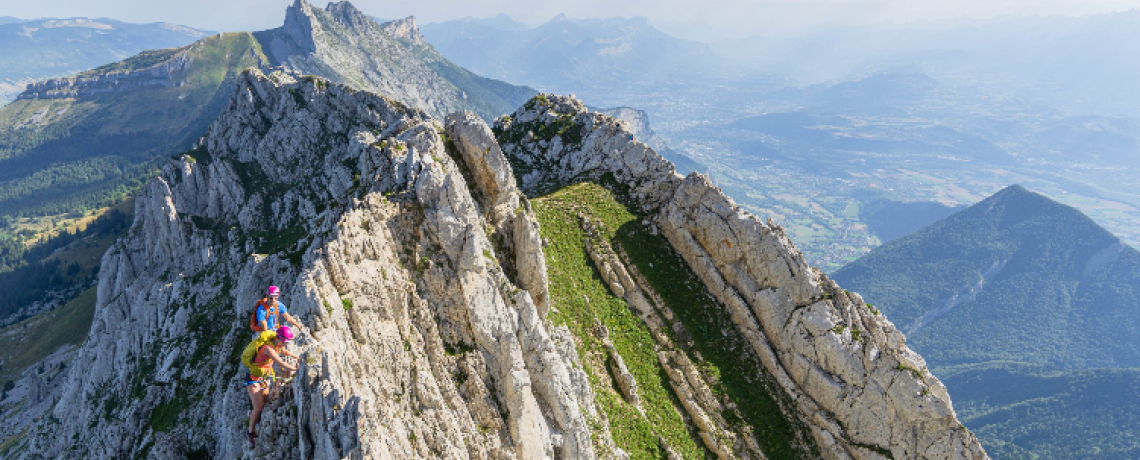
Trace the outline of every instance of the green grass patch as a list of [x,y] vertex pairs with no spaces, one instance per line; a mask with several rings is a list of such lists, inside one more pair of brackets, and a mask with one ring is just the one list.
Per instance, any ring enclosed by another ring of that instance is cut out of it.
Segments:
[[[700,368],[720,401],[737,405],[741,418],[725,412],[726,419],[737,434],[750,429],[768,458],[774,460],[817,457],[814,446],[797,446],[797,439],[811,443],[811,434],[800,421],[786,419],[776,398],[783,395],[765,374],[763,367],[732,322],[726,308],[715,301],[702,282],[663,236],[650,234],[637,217],[608,190],[591,182],[568,187],[533,202],[542,226],[542,234],[552,242],[546,250],[553,306],[560,311],[550,314],[555,323],[567,325],[578,339],[579,349],[603,407],[609,415],[615,440],[635,458],[658,458],[658,448],[652,434],[654,430],[687,459],[709,455],[692,432],[687,430],[677,413],[680,409],[653,351],[653,340],[641,320],[629,310],[624,300],[614,297],[604,284],[584,249],[585,236],[576,217],[582,211],[605,224],[601,236],[621,247],[685,328],[688,337],[675,337],[675,343],[693,342],[691,347],[683,346],[690,359]],[[589,331],[596,316],[610,329],[611,338],[636,378],[650,425],[611,388],[599,384],[606,367],[590,366],[590,356],[604,356],[604,349]]]
[[[579,354],[582,358],[601,407],[607,413],[615,442],[634,459],[659,459],[664,455],[657,441],[657,434],[686,458],[704,458],[706,453],[694,434],[688,430],[680,414],[679,406],[655,354],[654,341],[645,325],[628,307],[625,301],[613,295],[600,277],[585,250],[585,236],[575,216],[580,211],[589,212],[613,230],[638,219],[604,189],[594,184],[582,184],[565,188],[554,194],[533,201],[542,229],[542,234],[552,242],[546,250],[552,305],[558,311],[549,315],[554,324],[566,325],[575,336]],[[605,362],[606,352],[600,341],[590,331],[597,319],[609,329],[611,339],[638,383],[645,418],[612,388]]]
[[19,444],[26,434],[26,430],[19,433],[0,443],[0,458],[6,458]]
[[693,348],[687,350],[690,359],[708,375],[713,377],[712,388],[720,399],[736,404],[744,421],[725,416],[738,433],[745,425],[750,427],[766,456],[771,460],[793,459],[810,456],[793,445],[796,435],[807,442],[812,439],[809,430],[797,420],[787,420],[774,396],[783,394],[766,375],[763,365],[751,351],[751,347],[737,329],[725,307],[715,300],[703,283],[663,236],[650,234],[645,227],[636,222],[629,222],[616,230],[616,239],[634,264],[681,322],[692,339]]
[[64,345],[79,345],[86,339],[93,319],[96,300],[96,287],[91,287],[83,292],[63,306],[51,311],[40,314],[0,330],[0,359],[3,363],[3,367],[0,371],[0,384],[16,377],[28,367],[38,362]]

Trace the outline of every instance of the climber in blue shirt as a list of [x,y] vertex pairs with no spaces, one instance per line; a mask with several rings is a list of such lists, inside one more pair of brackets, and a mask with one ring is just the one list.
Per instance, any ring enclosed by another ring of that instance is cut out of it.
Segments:
[[270,286],[267,292],[267,296],[258,302],[255,312],[256,319],[261,331],[272,330],[276,330],[279,326],[279,317],[282,317],[296,328],[301,329],[301,323],[289,314],[286,305],[279,301],[279,289],[275,286]]

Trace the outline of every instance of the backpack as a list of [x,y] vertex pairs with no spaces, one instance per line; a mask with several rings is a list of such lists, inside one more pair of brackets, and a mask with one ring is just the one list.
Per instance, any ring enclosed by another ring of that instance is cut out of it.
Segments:
[[256,316],[257,309],[264,307],[266,310],[267,324],[268,326],[268,318],[272,316],[277,318],[279,324],[280,320],[278,316],[278,302],[274,301],[272,307],[267,306],[269,300],[266,298],[262,298],[257,304],[254,311],[251,316],[250,321],[250,328],[255,332],[261,332],[263,331]]
[[277,336],[276,332],[272,331],[265,331],[258,334],[253,341],[248,344],[241,355],[241,363],[248,368],[251,376],[259,377],[266,375],[263,369],[253,362],[261,347],[271,343]]

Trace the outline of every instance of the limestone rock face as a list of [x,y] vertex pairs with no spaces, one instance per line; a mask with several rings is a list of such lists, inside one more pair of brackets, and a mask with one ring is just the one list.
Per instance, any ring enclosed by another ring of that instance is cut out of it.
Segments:
[[415,45],[423,45],[426,43],[424,38],[419,30],[414,16],[410,16],[406,18],[392,21],[381,24],[381,27],[385,32],[394,37],[404,39]]
[[28,84],[25,91],[18,96],[19,99],[51,99],[85,97],[147,86],[170,87],[180,84],[174,77],[175,74],[187,68],[191,61],[187,50],[191,47],[184,47],[172,52],[170,57],[158,64],[146,68],[131,70],[118,70],[103,72],[87,72],[74,76],[49,79]]
[[549,285],[539,225],[527,207],[520,208],[520,201],[523,197],[517,186],[509,163],[498,144],[491,130],[481,119],[469,112],[458,112],[446,117],[446,129],[477,187],[477,194],[488,215],[486,216],[500,238],[500,247],[513,256],[513,268],[520,286],[530,291],[541,315],[545,316],[549,309]]
[[[317,8],[302,0],[298,0],[288,9],[283,27],[257,34],[271,60],[294,73],[320,75],[339,83],[385,95],[390,98],[423,110],[432,116],[441,119],[448,113],[468,109],[484,111],[481,115],[492,117],[508,110],[497,100],[474,101],[468,97],[468,91],[480,91],[479,87],[463,89],[468,80],[453,80],[446,70],[461,73],[467,72],[448,62],[424,41],[412,17],[379,25],[347,1],[330,3],[326,9]],[[511,100],[509,107],[513,107],[520,102]],[[446,67],[443,73],[437,70]]]
[[[891,322],[865,305],[859,295],[844,291],[817,269],[810,267],[779,226],[765,223],[740,208],[704,176],[695,173],[681,181],[668,162],[636,140],[627,124],[588,111],[574,98],[540,95],[511,115],[496,121],[496,132],[528,194],[541,193],[579,181],[617,179],[609,187],[620,194],[628,186],[629,201],[640,206],[728,312],[763,364],[766,371],[795,405],[787,411],[808,426],[823,458],[834,459],[901,459],[988,459],[975,437],[958,422],[944,385],[927,371],[923,358],[905,346],[905,338]],[[626,283],[620,263],[594,251],[596,265],[616,295],[624,297],[653,329],[649,303],[638,298],[642,290]],[[725,458],[715,441],[705,445]],[[703,428],[715,429],[712,423],[696,423]],[[684,403],[687,390],[676,390]]]
[[613,181],[628,189],[632,199],[646,212],[655,211],[668,202],[682,178],[674,173],[673,165],[634,137],[625,124],[605,115],[589,112],[581,102],[571,97],[543,94],[529,102],[509,116],[496,119],[496,128],[516,175],[521,178],[521,189],[530,196],[545,194],[560,186],[585,181]]
[[[50,415],[20,422],[28,430],[11,452],[14,458],[270,458],[341,459],[385,458],[564,459],[629,458],[614,442],[608,413],[594,399],[613,395],[639,413],[647,404],[644,382],[608,338],[622,331],[595,328],[603,349],[579,351],[570,328],[547,320],[552,306],[542,231],[527,198],[576,182],[594,180],[610,188],[637,215],[650,234],[662,234],[708,290],[706,309],[721,308],[732,321],[720,334],[740,334],[750,382],[774,382],[778,411],[804,429],[795,434],[804,454],[825,459],[987,459],[975,437],[958,423],[946,390],[890,322],[808,264],[780,228],[746,213],[702,175],[677,176],[672,166],[611,117],[589,112],[573,97],[539,96],[490,128],[471,113],[454,113],[441,123],[425,112],[320,78],[244,72],[229,103],[194,149],[169,162],[137,197],[134,226],[102,259],[93,328],[66,372],[30,379],[19,390]],[[611,247],[594,221],[579,215],[585,255],[611,293],[641,319],[652,338],[646,343],[663,372],[654,375],[677,396],[673,406],[695,444],[717,458],[767,458],[736,404],[722,400],[684,326],[621,248]],[[270,284],[280,286],[290,313],[305,323],[290,346],[300,370],[264,411],[256,448],[244,436],[249,405],[238,357],[253,334],[246,327],[255,303]],[[617,388],[596,387],[583,364],[604,360]],[[650,433],[661,456],[681,457],[663,437]],[[334,5],[328,14],[349,15]],[[64,383],[45,387],[47,378]]]
[[[598,458],[597,451],[614,452],[568,331],[545,321],[528,290],[518,288],[504,273],[505,260],[483,230],[491,223],[446,149],[440,122],[387,99],[312,78],[300,79],[251,71],[243,75],[233,99],[196,148],[168,165],[138,196],[135,227],[104,256],[94,323],[52,410],[54,418],[36,423],[21,456],[64,458],[177,458],[202,449],[217,458]],[[237,356],[252,336],[246,325],[256,300],[270,283],[280,286],[289,312],[306,323],[291,348],[299,358],[299,374],[265,410],[256,448],[250,448],[243,432],[249,405]],[[511,247],[518,257],[532,247]]]
[[741,333],[748,337],[768,369],[795,402],[827,458],[878,458],[887,450],[896,458],[933,459],[975,459],[986,457],[975,437],[957,421],[944,385],[928,372],[922,358],[905,346],[905,339],[892,323],[866,306],[859,296],[841,289],[816,269],[809,267],[779,227],[763,223],[738,207],[704,177],[695,174],[688,177],[657,219],[662,231],[719,300],[729,309]]

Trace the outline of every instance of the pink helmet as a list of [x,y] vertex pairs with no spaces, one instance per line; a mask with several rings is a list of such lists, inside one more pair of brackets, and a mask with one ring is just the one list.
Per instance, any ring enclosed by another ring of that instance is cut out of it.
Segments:
[[277,335],[282,341],[287,342],[291,341],[294,337],[294,336],[291,330],[288,326],[280,326],[276,331]]
[[270,286],[267,290],[266,296],[267,295],[268,296],[279,295],[279,290],[277,286]]

